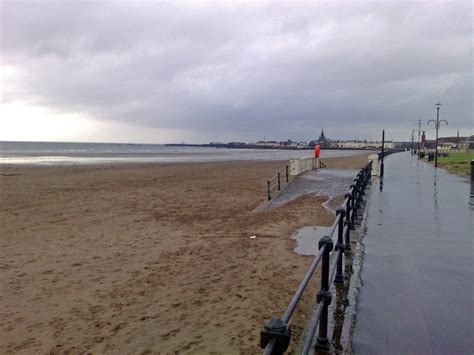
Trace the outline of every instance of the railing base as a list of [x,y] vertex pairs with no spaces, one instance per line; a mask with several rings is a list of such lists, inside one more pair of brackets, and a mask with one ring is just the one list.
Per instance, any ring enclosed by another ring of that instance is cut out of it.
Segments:
[[315,352],[318,353],[324,352],[325,353],[330,351],[330,343],[328,338],[323,338],[319,337],[318,336],[317,341],[314,347]]
[[260,333],[260,345],[263,350],[270,343],[268,342],[273,342],[273,349],[271,353],[272,355],[283,354],[287,349],[289,345],[291,337],[291,330],[290,326],[284,323],[280,318],[276,317],[272,317],[264,326]]
[[343,275],[336,275],[334,279],[334,283],[337,284],[342,284],[344,283],[344,279]]

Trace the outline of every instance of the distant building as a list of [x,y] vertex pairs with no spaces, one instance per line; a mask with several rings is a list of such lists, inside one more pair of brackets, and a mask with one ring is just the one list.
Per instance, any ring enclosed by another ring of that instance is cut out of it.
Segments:
[[[382,145],[382,142],[362,140],[336,140],[331,142],[331,148],[348,149],[381,149]],[[384,145],[385,149],[390,149],[394,148],[394,141],[385,141]]]
[[296,148],[297,146],[297,142],[295,142],[290,139],[289,139],[285,141],[283,141],[279,143],[281,147],[287,147],[291,148],[292,147]]
[[422,131],[421,142],[421,148],[426,149],[435,149],[436,143],[436,141],[434,140],[427,140],[426,137],[426,132],[424,131]]
[[330,148],[331,146],[331,140],[325,137],[324,130],[322,129],[320,136],[318,139],[310,141],[307,145],[309,146],[307,147],[314,147],[314,146],[319,144],[321,148]]
[[265,147],[279,147],[280,145],[280,143],[276,141],[259,141],[254,145]]
[[458,144],[463,142],[467,140],[469,137],[451,136],[449,137],[439,137],[438,142],[439,143],[448,143],[446,142]]
[[474,135],[470,135],[472,136],[468,137],[464,140],[461,139],[461,143],[459,143],[459,150],[462,151],[466,152],[472,150],[474,150]]
[[320,135],[320,136],[318,140],[318,144],[319,144],[321,148],[329,148],[330,146],[330,142],[325,136],[323,128]]
[[[438,138],[438,149],[448,150],[447,149],[453,150],[456,149],[466,150],[466,142],[469,142],[470,137],[465,137],[459,136],[459,130],[457,136],[441,137]],[[421,147],[425,149],[436,149],[436,139],[430,140],[426,139],[426,134],[424,130],[421,137]]]
[[292,141],[291,139],[287,139],[289,140],[279,142],[279,143],[281,147],[290,148],[295,148],[300,149],[305,148],[308,146],[307,142],[300,142]]
[[396,142],[393,142],[394,148],[402,149],[411,148],[412,148],[413,145],[412,142],[400,141]]
[[306,142],[298,142],[297,144],[297,148],[299,149],[306,148],[308,147],[308,143]]

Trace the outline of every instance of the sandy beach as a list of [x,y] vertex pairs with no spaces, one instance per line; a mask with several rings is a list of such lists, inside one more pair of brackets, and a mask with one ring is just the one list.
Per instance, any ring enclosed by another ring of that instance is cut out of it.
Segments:
[[[321,205],[326,197],[303,196],[271,211],[252,212],[266,197],[266,180],[286,163],[281,161],[263,162],[244,162],[180,164],[21,168],[0,168],[0,246],[2,253],[0,264],[0,353],[174,353],[259,353],[259,329],[273,315],[281,315],[312,259],[293,253],[294,243],[289,236],[298,228],[310,225],[330,225],[335,217]],[[294,332],[300,332],[314,297],[315,281],[292,320]],[[364,156],[329,158],[324,160],[330,168],[360,168],[368,159]]]

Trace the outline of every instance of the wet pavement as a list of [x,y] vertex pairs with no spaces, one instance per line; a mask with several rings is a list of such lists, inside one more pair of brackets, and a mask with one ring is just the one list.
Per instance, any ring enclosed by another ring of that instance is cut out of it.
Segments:
[[435,168],[405,152],[388,156],[385,161],[385,174],[382,191],[376,186],[379,180],[373,179],[367,210],[367,232],[363,240],[364,252],[356,319],[352,342],[354,353],[363,354],[398,353],[403,354],[440,353],[463,354],[473,354],[473,262],[474,210],[470,202],[470,181]]
[[282,205],[304,194],[318,194],[327,196],[331,198],[341,195],[349,191],[351,185],[359,170],[347,169],[316,169],[318,170],[309,171],[297,176],[294,181],[291,182],[284,191],[273,200],[272,200],[268,206],[270,208]]

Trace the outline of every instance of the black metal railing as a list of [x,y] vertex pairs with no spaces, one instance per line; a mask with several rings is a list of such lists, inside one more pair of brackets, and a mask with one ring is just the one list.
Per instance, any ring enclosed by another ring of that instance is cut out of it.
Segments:
[[[336,210],[336,219],[329,234],[320,239],[318,245],[319,251],[306,273],[281,318],[273,316],[264,326],[260,333],[260,345],[266,355],[276,355],[283,354],[288,348],[291,338],[291,328],[289,322],[303,293],[310,281],[318,265],[322,259],[320,291],[316,295],[317,306],[315,314],[303,346],[302,354],[308,354],[312,348],[317,351],[330,351],[330,345],[328,334],[328,308],[333,297],[329,286],[333,283],[344,283],[344,274],[342,260],[343,254],[351,250],[351,232],[354,228],[357,215],[361,207],[361,203],[365,194],[365,190],[371,178],[372,162],[368,162],[360,171],[350,187],[350,191],[346,193],[344,203]],[[319,334],[314,344],[314,338],[319,325]],[[334,244],[333,237],[337,230],[337,239]],[[330,265],[330,258],[331,254],[333,258],[332,265]]]
[[[281,172],[277,172],[277,174],[276,174],[268,180],[267,181],[267,199],[270,201],[272,198],[272,191],[276,190],[280,192],[282,185],[283,181],[282,180],[282,174]],[[284,182],[288,183],[289,181],[289,167],[287,164],[285,167],[285,172],[284,174],[285,178]]]

